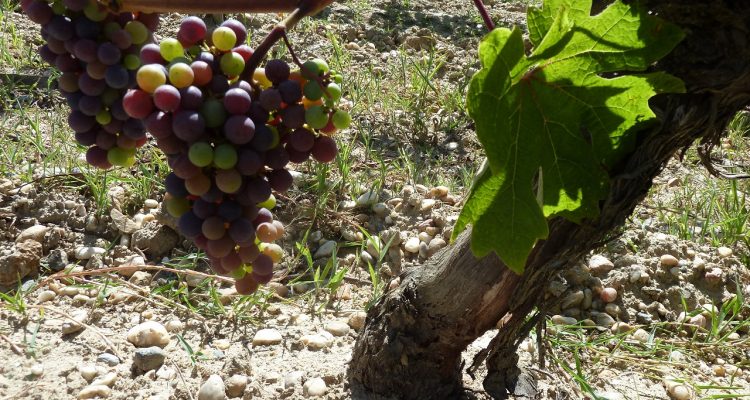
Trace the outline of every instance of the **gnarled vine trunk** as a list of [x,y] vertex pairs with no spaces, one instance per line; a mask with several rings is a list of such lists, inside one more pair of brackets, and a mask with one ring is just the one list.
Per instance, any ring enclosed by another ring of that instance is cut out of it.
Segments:
[[445,399],[458,397],[462,391],[461,352],[476,338],[497,325],[501,328],[490,346],[486,360],[489,373],[484,382],[487,391],[498,397],[514,392],[518,384],[515,353],[519,337],[523,337],[529,328],[523,322],[535,306],[543,306],[544,291],[551,277],[603,243],[614,228],[621,226],[650,189],[653,180],[675,153],[698,140],[707,152],[718,141],[731,118],[750,103],[750,4],[746,1],[655,0],[643,2],[656,14],[685,29],[686,38],[673,52],[655,67],[683,79],[687,88],[687,94],[658,96],[650,102],[662,125],[643,133],[637,147],[611,176],[611,186],[608,198],[601,203],[601,217],[578,225],[563,219],[551,219],[548,239],[537,243],[529,259],[523,276],[514,275],[494,254],[478,260],[469,251],[469,235],[465,232],[450,247],[434,257],[423,267],[406,272],[399,287],[386,294],[369,312],[366,324],[357,341],[348,373],[351,384],[368,391],[404,399]]

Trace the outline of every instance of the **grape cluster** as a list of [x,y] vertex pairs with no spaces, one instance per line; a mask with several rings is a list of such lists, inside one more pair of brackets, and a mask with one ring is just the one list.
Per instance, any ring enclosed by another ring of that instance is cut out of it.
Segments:
[[144,122],[146,130],[155,138],[157,146],[166,154],[172,171],[166,179],[165,208],[178,219],[178,229],[208,255],[213,270],[218,274],[234,276],[238,293],[249,294],[272,279],[273,266],[281,257],[281,247],[272,243],[284,234],[284,226],[270,213],[277,201],[271,191],[286,192],[292,184],[292,176],[286,167],[289,162],[301,163],[311,157],[320,162],[331,162],[337,154],[336,142],[329,136],[339,129],[346,128],[351,121],[348,112],[337,108],[341,93],[341,76],[332,72],[323,60],[315,60],[304,63],[299,71],[292,71],[288,64],[280,60],[270,60],[265,67],[254,71],[252,81],[239,78],[254,50],[245,44],[247,33],[244,25],[234,19],[226,21],[209,33],[204,22],[198,17],[187,17],[181,22],[176,37],[164,39],[158,44],[145,44],[141,50],[141,65],[136,75],[137,88],[128,90],[122,101],[124,111],[133,119]]
[[68,120],[78,143],[88,148],[85,159],[95,167],[130,166],[135,162],[135,149],[144,145],[147,140],[145,127],[141,119],[130,117],[124,110],[122,101],[126,90],[135,85],[135,72],[141,65],[139,53],[143,45],[153,41],[153,32],[157,27],[160,18],[155,14],[111,13],[93,0],[23,0],[21,4],[23,10],[33,22],[42,25],[41,34],[46,43],[38,50],[42,59],[62,72],[58,80],[58,86],[71,109]]

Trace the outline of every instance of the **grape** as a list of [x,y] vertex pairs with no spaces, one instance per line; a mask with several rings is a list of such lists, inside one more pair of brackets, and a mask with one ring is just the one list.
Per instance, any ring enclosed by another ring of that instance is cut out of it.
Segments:
[[68,118],[68,123],[71,128],[76,132],[85,132],[91,130],[95,126],[96,122],[94,118],[86,115],[79,111],[72,111]]
[[105,9],[95,2],[90,2],[84,7],[83,11],[85,16],[94,21],[103,21],[107,17],[108,13],[106,9]]
[[185,197],[189,194],[185,187],[185,181],[181,178],[176,175],[172,171],[165,179],[165,188],[168,193],[175,197]]
[[[100,80],[106,78],[106,71],[109,66],[105,65],[97,60],[93,62],[87,64],[85,68],[87,73],[89,77],[95,80]],[[106,81],[105,83],[105,89],[106,87]]]
[[250,95],[248,92],[240,88],[232,88],[226,91],[223,101],[224,108],[231,114],[246,114],[250,109],[252,102]]
[[337,151],[337,146],[335,140],[329,137],[325,136],[319,136],[316,140],[314,145],[312,149],[312,155],[314,159],[320,162],[327,163],[332,161],[335,159]]
[[203,86],[211,82],[213,75],[213,71],[210,65],[203,61],[198,60],[193,62],[190,66],[193,72],[193,84],[197,86]]
[[237,36],[233,30],[226,26],[222,26],[215,29],[212,34],[212,41],[214,46],[218,49],[222,51],[227,51],[233,48],[237,41]]
[[159,45],[151,43],[141,46],[140,53],[140,59],[143,64],[162,64],[166,62],[161,55]]
[[38,24],[43,25],[48,23],[52,19],[53,15],[52,9],[50,7],[45,1],[37,0],[31,2],[28,7],[25,8],[24,11],[27,15],[29,19]]
[[273,147],[274,143],[277,139],[273,131],[265,124],[261,125],[256,125],[255,133],[251,142],[251,146],[256,150],[260,152],[264,152]]
[[117,138],[116,143],[116,147],[122,149],[135,149],[136,147],[136,141],[133,139],[127,136],[123,135],[118,135]]
[[255,132],[255,126],[253,122],[250,118],[243,115],[234,115],[226,120],[223,130],[226,137],[229,141],[235,144],[240,145],[248,143],[252,140]]
[[131,118],[124,122],[122,130],[123,134],[135,140],[139,140],[145,137],[145,127],[142,121],[138,119]]
[[268,181],[274,191],[281,192],[285,192],[292,186],[293,182],[293,178],[289,171],[285,169],[278,169],[272,171],[268,176]]
[[213,183],[208,191],[201,196],[202,199],[206,201],[211,202],[217,203],[222,201],[224,197],[224,193]]
[[57,56],[55,60],[55,67],[62,72],[76,72],[81,70],[81,67],[78,61],[69,54],[63,54]]
[[190,16],[183,19],[180,24],[178,31],[178,37],[184,46],[191,46],[203,40],[207,32],[206,26],[203,20],[194,16]]
[[259,285],[257,281],[253,278],[252,274],[248,274],[240,279],[236,280],[235,285],[236,290],[238,294],[243,295],[249,295],[253,293],[258,289]]
[[75,57],[82,61],[89,63],[97,60],[97,44],[95,41],[88,39],[82,39],[77,41],[76,41],[73,47],[73,53]]
[[213,216],[205,219],[202,225],[202,232],[205,237],[210,240],[217,240],[222,238],[226,234],[225,222],[222,218]]
[[[132,89],[127,92],[123,98],[122,106],[129,117],[141,119],[146,118],[152,111],[154,107],[151,97],[148,93],[142,90]],[[113,116],[117,117],[116,113],[113,111]]]
[[181,233],[185,236],[189,238],[194,238],[201,234],[201,228],[203,221],[196,216],[192,211],[188,211],[183,214],[179,217],[178,223],[178,227]]
[[103,169],[107,169],[112,167],[112,164],[108,160],[107,154],[108,155],[107,151],[101,148],[96,146],[92,146],[87,150],[86,155],[86,161],[90,164],[96,167]]
[[204,135],[206,125],[204,119],[198,112],[186,110],[176,112],[173,116],[172,129],[176,137],[188,142],[194,142]]
[[141,61],[139,57],[134,54],[127,54],[123,59],[122,63],[125,68],[129,70],[134,71],[138,69],[141,65]]
[[319,76],[324,74],[328,72],[329,68],[327,64],[324,60],[318,59],[313,59],[315,60],[310,60],[302,64],[301,73],[304,78],[310,80],[314,80]]
[[290,74],[290,69],[287,63],[278,59],[274,59],[267,62],[265,69],[266,76],[271,82],[277,85],[284,81],[288,79]]
[[175,111],[179,108],[181,101],[180,93],[178,89],[171,85],[166,84],[158,87],[154,92],[153,101],[156,108],[162,111],[169,112]]
[[130,48],[132,45],[132,39],[129,33],[122,29],[118,29],[111,34],[110,38],[112,42],[120,49],[124,50]]
[[195,142],[190,148],[188,155],[189,158],[192,163],[199,167],[205,167],[211,165],[214,156],[213,149],[209,143],[203,142]]
[[321,106],[312,106],[305,111],[305,119],[307,123],[311,128],[315,129],[319,129],[323,128],[327,125],[329,118],[328,114],[325,111]]
[[220,59],[220,66],[222,73],[230,77],[238,76],[243,71],[245,66],[245,62],[243,58],[240,54],[233,52],[226,52]]
[[223,202],[218,206],[217,211],[218,215],[230,222],[240,217],[243,213],[243,209],[241,205],[237,202],[233,200],[228,200]]
[[[247,264],[252,263],[256,259],[260,252],[257,246],[253,243],[248,243],[250,244],[239,246],[238,254],[241,258],[243,262]],[[250,235],[251,240],[255,238],[255,231],[251,223],[252,235]],[[239,244],[246,241],[237,241]],[[230,235],[232,229],[230,225]]]
[[310,151],[302,152],[296,150],[290,146],[287,145],[285,148],[289,156],[290,162],[298,164],[304,162],[308,160],[310,155]]
[[53,15],[47,24],[47,29],[51,37],[61,41],[67,41],[73,37],[74,30],[74,26],[70,18],[63,16],[57,15]]
[[215,75],[209,84],[210,89],[213,93],[218,94],[222,94],[226,92],[229,88],[229,84],[227,78],[221,75]]
[[183,88],[192,85],[194,78],[194,73],[192,68],[188,64],[184,63],[174,63],[169,69],[169,79],[172,84],[178,88]]
[[238,159],[238,155],[236,151],[234,146],[227,144],[223,144],[216,146],[214,152],[214,164],[217,168],[224,169],[229,169],[235,166]]
[[276,199],[275,197],[272,193],[269,197],[262,202],[258,203],[258,207],[269,210],[274,208],[276,204]]
[[236,270],[242,266],[242,260],[236,252],[230,252],[229,254],[221,259],[221,267],[230,272]]
[[326,90],[327,97],[327,101],[337,102],[341,98],[342,92],[340,86],[337,84],[332,82],[327,85]]
[[[252,48],[246,45],[242,44],[232,49],[232,52],[234,52],[242,56],[244,62],[246,63],[252,55],[254,52]],[[238,43],[239,41],[239,35],[238,37]]]
[[[200,168],[191,163],[188,157],[182,154],[181,155],[168,159],[169,164],[172,168],[175,174],[179,177],[186,180],[197,176],[202,175]],[[208,180],[210,185],[210,178],[209,180]]]
[[255,281],[256,281],[260,284],[265,284],[269,283],[272,279],[273,278],[273,274],[264,275],[260,275],[255,272],[254,271],[251,275]]
[[246,41],[247,37],[247,31],[244,25],[239,21],[234,19],[230,19],[225,21],[221,24],[221,27],[225,27],[231,29],[235,35],[236,43],[241,45]]
[[222,103],[218,100],[213,98],[208,98],[203,104],[200,109],[200,112],[204,119],[206,127],[215,128],[221,127],[226,119],[226,111]]
[[51,65],[54,63],[57,56],[51,49],[48,45],[44,45],[40,47],[39,47],[38,51],[42,60]]
[[159,148],[167,155],[172,155],[187,151],[186,146],[182,141],[175,136],[170,134],[170,135],[163,137],[157,138],[156,143]]
[[172,118],[170,114],[161,111],[157,111],[150,114],[144,121],[146,129],[157,139],[166,137],[172,135]]
[[282,101],[281,95],[278,89],[270,88],[262,91],[259,97],[259,102],[266,110],[270,111],[274,111],[280,108]]
[[266,276],[272,275],[273,271],[273,260],[268,255],[264,254],[260,254],[255,260],[252,264],[253,268],[253,275]]
[[161,55],[163,59],[167,61],[171,61],[175,58],[184,56],[184,49],[177,39],[168,38],[163,40],[159,45]]
[[164,205],[168,213],[174,217],[179,218],[190,210],[190,204],[188,200],[183,197],[181,198],[172,196],[167,194],[164,200]]
[[193,177],[185,180],[185,184],[186,188],[190,194],[197,196],[201,196],[209,191],[211,187],[211,180],[204,175],[199,173]]
[[249,114],[251,118],[255,123],[256,125],[265,124],[269,119],[269,112],[262,107],[259,102],[253,102],[250,109]]
[[299,102],[302,98],[302,89],[299,82],[291,80],[288,80],[283,82],[278,85],[278,89],[281,95],[284,102],[288,104],[293,104]]
[[287,165],[289,161],[289,157],[286,151],[283,147],[279,146],[270,150],[266,154],[265,160],[267,166],[272,169],[282,169]]
[[[260,208],[258,211],[257,215],[253,222],[256,225],[266,222],[272,222],[273,220],[272,214],[268,209],[264,208]],[[269,192],[270,194],[270,190],[269,188]]]
[[97,146],[105,150],[108,150],[116,146],[117,140],[117,135],[113,134],[101,132],[97,134],[96,143]]
[[188,110],[198,110],[203,103],[203,92],[198,88],[194,86],[188,86],[188,87],[180,89],[181,97],[181,108]]
[[[209,255],[208,257],[209,259],[211,269],[217,274],[220,275],[225,275],[229,274],[229,271],[225,270],[221,264],[221,258],[213,257]],[[208,246],[208,242],[206,242],[206,247]]]
[[263,158],[256,152],[252,150],[248,149],[242,149],[238,156],[238,160],[236,166],[237,170],[243,175],[248,176],[255,175],[258,171],[263,165]]
[[220,170],[216,172],[215,181],[217,186],[222,192],[231,194],[237,192],[241,189],[242,185],[242,177],[240,173],[233,169],[228,169],[226,170]]
[[319,83],[313,80],[306,83],[303,89],[304,96],[308,99],[315,101],[321,99],[324,93]]
[[193,211],[199,218],[206,219],[215,215],[217,208],[216,204],[204,200],[198,197],[193,204]]
[[109,125],[112,121],[112,117],[110,113],[106,110],[101,110],[100,112],[96,114],[95,118],[98,124],[104,126]]
[[271,187],[269,183],[265,179],[258,177],[247,180],[244,191],[242,195],[248,198],[251,202],[255,203],[259,203],[268,199],[271,194]]
[[78,91],[78,77],[73,73],[63,73],[58,79],[58,87],[62,90],[68,92],[73,92]]
[[337,110],[332,114],[331,119],[333,126],[337,129],[345,129],[349,127],[351,122],[351,118],[350,114],[346,111],[342,110]]
[[81,74],[79,77],[78,84],[80,91],[89,96],[98,96],[102,94],[106,88],[106,82],[102,79],[95,79],[91,77],[87,74]]
[[230,253],[235,247],[235,243],[227,234],[225,236],[217,240],[208,240],[206,251],[208,255],[219,258],[224,257]]
[[315,135],[310,131],[306,129],[300,128],[292,132],[288,137],[287,145],[300,152],[306,152],[311,150],[315,142]]
[[96,52],[96,56],[102,64],[107,65],[113,65],[119,63],[121,59],[122,55],[121,51],[118,47],[111,43],[107,42],[100,44]]
[[147,41],[149,36],[149,30],[142,22],[133,20],[126,23],[124,28],[131,36],[133,43],[138,45],[143,43]]
[[130,167],[135,164],[134,152],[129,149],[125,149],[116,147],[112,147],[114,148],[109,149],[107,155],[107,159],[112,165],[117,166],[126,167]]
[[76,132],[74,135],[77,142],[83,146],[90,146],[96,143],[96,139],[98,134],[98,130],[94,129],[84,132]]
[[166,83],[166,77],[163,66],[156,64],[149,64],[143,66],[138,70],[136,78],[139,87],[146,92],[153,93],[156,88]]
[[96,116],[102,109],[102,103],[100,97],[90,96],[83,96],[79,102],[79,110],[86,115],[91,116]]
[[126,88],[129,82],[130,76],[128,72],[125,68],[120,65],[112,65],[107,68],[105,72],[104,78],[107,85],[113,88],[120,89]]
[[287,127],[291,129],[301,128],[305,124],[305,119],[306,111],[302,105],[293,104],[289,106],[281,112],[281,116],[283,124]]

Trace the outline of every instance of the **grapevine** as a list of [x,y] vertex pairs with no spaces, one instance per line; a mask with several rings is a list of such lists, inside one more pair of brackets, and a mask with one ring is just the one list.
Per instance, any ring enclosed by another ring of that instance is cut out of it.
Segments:
[[332,135],[338,130],[347,128],[352,120],[348,112],[340,107],[342,77],[320,58],[301,63],[293,54],[293,66],[279,59],[268,60],[262,68],[255,68],[280,36],[290,46],[282,27],[276,27],[256,51],[245,43],[249,33],[241,22],[230,18],[210,32],[202,19],[191,15],[183,19],[174,37],[155,41],[154,34],[159,22],[158,14],[114,12],[91,0],[26,0],[21,5],[31,20],[42,25],[42,37],[47,43],[38,50],[44,60],[62,72],[57,84],[71,109],[68,121],[78,143],[86,148],[86,161],[97,168],[130,167],[136,162],[136,149],[151,141],[163,152],[172,171],[166,178],[164,208],[178,220],[178,230],[207,255],[214,273],[235,278],[237,293],[248,294],[272,279],[274,264],[279,262],[283,253],[281,247],[273,243],[284,235],[284,225],[272,217],[277,193],[285,193],[294,183],[287,164],[304,162],[311,158],[323,164],[334,160],[338,150]]

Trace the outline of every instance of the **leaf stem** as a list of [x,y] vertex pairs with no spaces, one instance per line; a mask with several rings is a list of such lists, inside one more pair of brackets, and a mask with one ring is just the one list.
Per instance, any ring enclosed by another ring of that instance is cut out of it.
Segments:
[[490,16],[488,11],[485,6],[482,0],[473,0],[476,7],[480,15],[481,16],[488,31],[491,31],[495,29],[495,25]]

